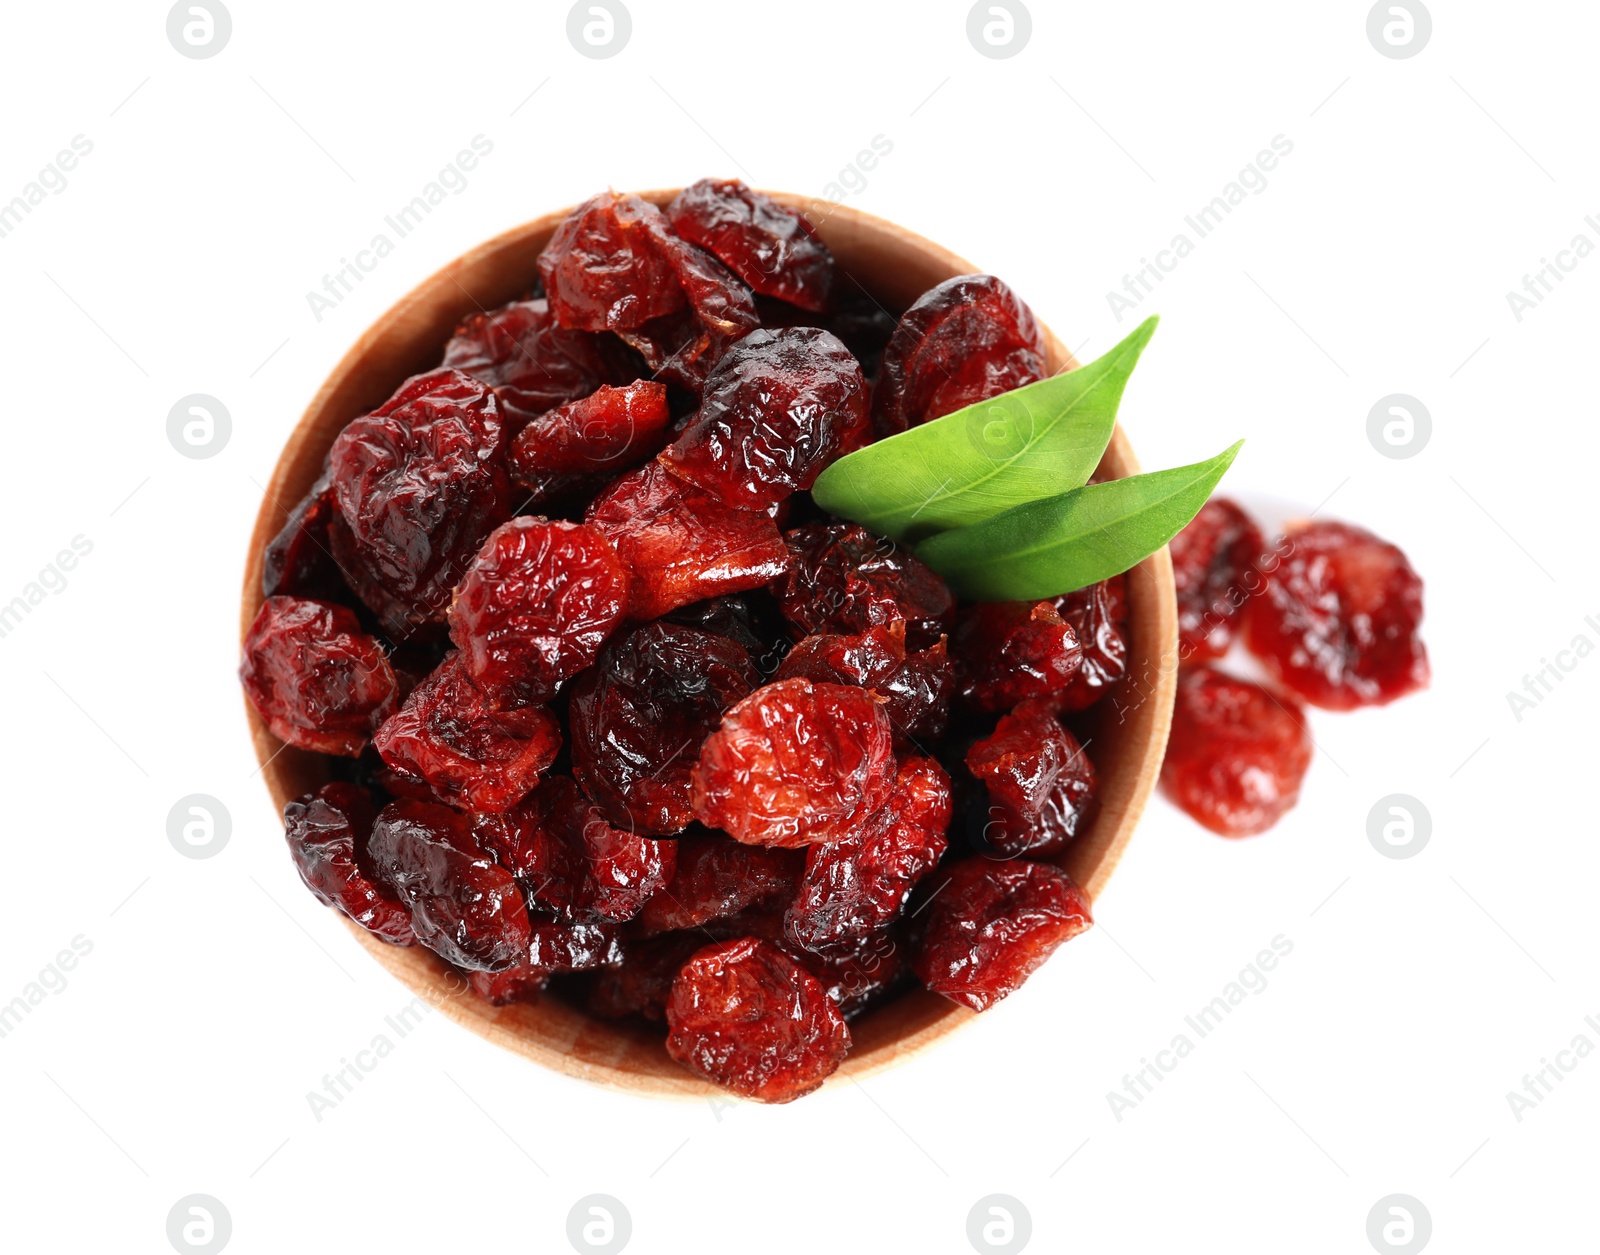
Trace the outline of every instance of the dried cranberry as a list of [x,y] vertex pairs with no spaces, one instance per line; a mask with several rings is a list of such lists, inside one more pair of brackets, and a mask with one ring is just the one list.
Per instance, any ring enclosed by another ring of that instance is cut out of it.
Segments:
[[551,973],[549,969],[526,965],[522,965],[499,972],[471,971],[464,973],[470,988],[480,997],[498,1007],[518,1002],[533,1001],[549,982]]
[[514,878],[480,843],[468,817],[444,805],[401,800],[388,803],[375,820],[369,844],[376,877],[408,906],[419,941],[456,966],[469,970],[502,971],[529,962],[530,922],[526,905]]
[[673,609],[713,596],[760,587],[786,571],[790,556],[774,523],[767,515],[730,507],[676,477],[656,461],[622,477],[590,506],[585,518],[606,532],[631,575],[628,615],[636,619],[654,619]]
[[816,1089],[842,1062],[850,1046],[850,1030],[823,985],[772,943],[756,938],[742,938],[708,947],[693,956],[676,977],[666,1009],[668,1054],[693,1072],[744,1097],[772,1103],[789,1102]]
[[590,1012],[610,1019],[636,1014],[655,1022],[663,1019],[674,979],[691,956],[706,945],[707,938],[700,931],[668,933],[658,937],[625,940],[621,964],[601,973],[588,993],[587,1006]]
[[880,435],[892,434],[1045,378],[1045,348],[1041,332],[1029,308],[1000,279],[982,274],[953,277],[926,291],[902,317],[884,353],[873,400],[873,413]]
[[882,808],[894,786],[893,730],[878,698],[859,688],[791,679],[762,687],[729,710],[719,729],[705,741],[691,775],[693,808],[700,821],[748,843],[787,847],[840,839]]
[[1423,614],[1422,582],[1401,550],[1360,527],[1336,522],[1314,522],[1292,531],[1276,546],[1283,560],[1266,575],[1266,588],[1251,604],[1246,627],[1246,643],[1284,685],[1312,705],[1338,710],[1385,704],[1427,686],[1431,671],[1425,647],[1417,633]]
[[559,721],[543,706],[498,712],[466,672],[461,653],[452,653],[407,699],[402,708],[379,728],[373,741],[384,762],[403,780],[424,781],[438,799],[478,811],[501,812],[523,798],[557,757],[562,741]]
[[913,555],[853,524],[816,522],[793,530],[784,536],[792,560],[787,576],[773,587],[785,616],[803,636],[823,633],[858,634],[874,626],[887,626],[904,619],[908,649],[928,648],[946,631],[956,603],[941,578]]
[[408,637],[420,623],[444,619],[454,586],[489,533],[510,514],[509,483],[504,467],[503,432],[496,399],[483,384],[455,370],[439,370],[410,379],[381,408],[348,424],[332,445],[328,465],[337,512],[330,527],[334,554],[353,589],[398,640]]
[[796,945],[835,960],[858,953],[863,942],[886,930],[898,916],[917,881],[934,868],[947,847],[946,833],[951,819],[951,790],[948,775],[932,758],[910,758],[900,767],[891,803],[861,831],[825,845],[813,845],[807,850],[805,871],[797,895],[785,915],[786,936]]
[[912,970],[928,989],[981,1013],[1014,991],[1062,944],[1092,925],[1088,898],[1066,873],[1050,864],[1020,860],[1003,862],[974,857],[954,864],[929,883],[933,891],[925,896],[926,919],[911,957]]
[[1254,835],[1271,827],[1298,802],[1301,783],[1311,761],[1313,745],[1303,709],[1293,699],[1276,697],[1261,686],[1228,676],[1209,667],[1199,667],[1180,676],[1161,782],[1164,793],[1195,820],[1219,835],[1234,837]]
[[286,837],[299,874],[313,894],[383,940],[403,947],[417,943],[408,909],[376,883],[365,868],[366,847],[374,817],[374,806],[365,790],[351,783],[335,782],[286,805],[284,812]]
[[619,925],[601,921],[581,920],[571,923],[534,920],[531,927],[528,956],[530,964],[547,968],[553,971],[589,971],[617,966],[623,959]]
[[979,710],[1004,711],[1027,699],[1055,696],[1067,689],[1083,663],[1083,650],[1072,627],[1064,620],[1051,601],[982,603],[964,610],[953,641],[959,691],[964,701]]
[[654,456],[663,444],[669,416],[665,385],[640,381],[623,387],[603,386],[590,395],[536,415],[524,426],[511,445],[510,467],[513,480],[530,495],[524,505],[581,492],[604,482],[602,477],[634,467]]
[[981,843],[1002,857],[1048,857],[1057,854],[1092,822],[1098,807],[1098,774],[1074,736],[1064,727],[1045,701],[1028,701],[1001,718],[994,732],[968,750],[965,760],[969,771],[986,786],[990,805]]
[[709,253],[678,237],[659,215],[648,220],[649,230],[687,298],[688,308],[653,320],[634,330],[619,333],[641,355],[661,380],[698,392],[708,373],[730,344],[759,326],[759,318],[749,289]]
[[1212,498],[1170,544],[1179,617],[1180,658],[1186,662],[1218,658],[1226,654],[1242,621],[1242,612],[1251,595],[1261,587],[1259,567],[1264,556],[1264,540],[1258,528],[1242,509],[1226,498]]
[[559,225],[537,263],[556,321],[563,327],[595,331],[630,329],[683,307],[687,300],[673,269],[659,247],[654,226],[662,217],[659,209],[635,196],[604,192],[583,203]]
[[247,693],[274,736],[301,749],[348,757],[358,756],[378,725],[396,710],[397,680],[378,641],[362,633],[354,614],[345,607],[317,601],[278,596],[266,599],[246,635],[239,675]]
[[646,903],[634,926],[642,937],[703,926],[713,921],[734,916],[751,908],[783,905],[793,894],[802,872],[803,858],[797,851],[747,846],[720,835],[692,829],[676,841],[677,855],[676,869],[670,881]]
[[822,635],[806,637],[789,651],[774,674],[774,679],[806,678],[815,682],[850,684],[871,689],[885,699],[885,707],[898,741],[911,744],[940,739],[946,729],[955,677],[943,639],[930,648],[907,655],[904,642],[905,623],[899,621],[888,627],[875,626],[856,636]]
[[613,823],[657,835],[677,834],[691,821],[689,772],[706,737],[719,726],[725,710],[754,690],[760,679],[743,644],[687,626],[656,621],[635,628],[610,641],[597,663],[576,683],[569,709],[575,777]]
[[801,216],[737,180],[719,181],[703,179],[680,192],[667,208],[667,216],[678,234],[713,253],[754,290],[815,312],[827,309],[834,275],[833,257]]
[[1083,652],[1081,665],[1054,702],[1058,710],[1070,712],[1086,709],[1102,698],[1124,678],[1127,672],[1129,651],[1127,639],[1126,576],[1120,575],[1084,589],[1053,599],[1057,611],[1076,636]]
[[334,509],[328,481],[324,475],[293,509],[277,535],[268,543],[263,556],[262,581],[263,596],[270,597],[284,595],[330,599],[340,596],[343,585],[330,549],[329,525]]
[[508,703],[546,700],[564,680],[591,665],[606,637],[621,620],[627,603],[628,576],[621,559],[601,529],[589,525],[521,516],[504,524],[487,539],[460,583],[449,615],[450,631],[475,682]]

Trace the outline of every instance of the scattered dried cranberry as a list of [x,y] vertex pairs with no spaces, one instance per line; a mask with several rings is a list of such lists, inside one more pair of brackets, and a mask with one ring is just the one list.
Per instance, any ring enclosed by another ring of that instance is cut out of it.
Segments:
[[1251,596],[1262,587],[1259,567],[1264,556],[1264,540],[1258,528],[1242,509],[1226,498],[1212,498],[1170,543],[1179,616],[1180,659],[1187,662],[1219,658],[1226,654],[1242,621],[1242,612]]
[[647,220],[650,232],[687,298],[688,308],[653,320],[632,331],[621,331],[622,338],[639,352],[661,380],[698,392],[709,370],[732,343],[760,325],[750,290],[712,255],[677,236],[659,214]]
[[941,578],[913,555],[853,524],[816,522],[793,530],[784,536],[792,560],[787,576],[773,587],[785,616],[802,635],[825,633],[853,634],[905,620],[907,648],[920,650],[933,644],[945,633],[956,603]]
[[986,786],[990,804],[981,842],[1001,857],[1049,857],[1061,852],[1072,838],[1087,828],[1098,808],[1098,780],[1093,765],[1073,735],[1061,724],[1046,701],[1027,701],[1001,719],[994,732],[968,750],[965,761],[970,772]]
[[503,432],[496,399],[485,385],[455,370],[438,370],[409,379],[381,408],[348,424],[335,441],[328,457],[336,513],[330,529],[334,555],[354,590],[397,639],[406,639],[420,623],[443,620],[454,586],[489,533],[510,514],[509,483],[504,467]]
[[267,597],[286,595],[334,600],[342,596],[343,584],[330,550],[329,525],[334,509],[328,481],[324,475],[291,511],[283,526],[264,551],[262,575],[263,595]]
[[1163,792],[1200,824],[1222,836],[1237,837],[1255,835],[1273,826],[1298,800],[1301,783],[1310,763],[1313,746],[1303,709],[1293,699],[1276,697],[1261,686],[1228,676],[1207,666],[1186,671],[1179,680],[1168,747],[1161,778]]
[[665,385],[651,382],[637,382],[621,387],[603,386],[586,397],[559,406],[531,418],[511,444],[510,467],[513,480],[529,494],[524,506],[603,486],[608,475],[637,466],[656,454],[662,446],[669,417]]
[[335,782],[286,805],[284,815],[287,842],[301,878],[321,902],[335,908],[383,940],[403,947],[417,943],[407,908],[374,881],[365,868],[366,847],[374,817],[374,806],[365,790],[351,783]]
[[480,997],[498,1007],[518,1002],[533,1001],[549,982],[551,973],[549,969],[525,965],[511,968],[501,972],[469,971],[464,974],[471,989]]
[[789,651],[774,674],[774,679],[806,678],[814,682],[849,684],[874,690],[884,701],[897,741],[913,744],[940,739],[946,731],[955,676],[943,639],[930,648],[907,655],[904,642],[905,624],[898,621],[889,627],[875,626],[856,636],[822,635],[806,637]]
[[760,680],[746,647],[734,640],[686,626],[658,621],[629,630],[610,641],[595,666],[577,680],[569,708],[575,777],[614,823],[664,837],[681,831],[692,820],[689,774],[705,738],[718,727],[726,710],[754,689]]
[[953,641],[959,690],[964,702],[977,709],[991,712],[1007,710],[1026,699],[1056,696],[1067,689],[1083,663],[1083,650],[1072,627],[1063,619],[1052,601],[980,603],[963,612]]
[[556,971],[589,971],[617,966],[622,960],[622,947],[619,927],[613,923],[585,920],[570,923],[536,920],[531,925],[528,955],[530,964]]
[[1092,925],[1088,898],[1066,873],[1050,864],[1022,860],[998,862],[979,857],[957,862],[929,883],[922,934],[911,956],[911,968],[928,989],[981,1013],[1016,990],[1060,945]]
[[1066,687],[1053,701],[1062,712],[1082,711],[1101,699],[1124,678],[1127,672],[1129,649],[1127,637],[1126,576],[1118,576],[1053,600],[1059,614],[1076,636],[1083,652],[1082,663]]
[[374,822],[369,847],[376,878],[408,906],[418,939],[449,962],[468,970],[500,971],[534,962],[542,966],[555,966],[529,957],[530,921],[524,900],[510,872],[499,865],[480,843],[467,816],[440,804],[400,800],[388,803]]
[[686,929],[697,929],[712,921],[734,916],[751,908],[781,905],[793,895],[802,871],[804,857],[795,851],[743,845],[718,834],[692,828],[676,842],[677,860],[673,878],[646,903],[635,924],[640,937]]
[[772,1103],[789,1102],[816,1089],[842,1063],[850,1044],[849,1028],[823,985],[772,943],[756,938],[742,938],[708,947],[693,956],[676,977],[666,1009],[668,1054],[692,1071],[744,1097]]
[[955,277],[940,283],[920,297],[902,317],[884,353],[873,401],[874,419],[881,435],[893,434],[1045,377],[1045,349],[1042,334],[1029,308],[1000,279],[982,274]]
[[826,311],[835,273],[833,258],[802,217],[737,180],[720,181],[703,179],[680,192],[665,211],[678,235],[712,252],[757,293],[782,299],[807,310]]
[[542,701],[553,695],[563,681],[590,665],[606,638],[621,620],[627,603],[628,574],[606,534],[594,526],[522,516],[504,524],[487,539],[460,583],[449,616],[451,634],[474,681],[507,704]]
[[552,311],[561,327],[596,331],[624,331],[683,307],[687,300],[670,263],[660,249],[654,227],[661,211],[633,194],[620,197],[606,191],[585,202],[562,222],[539,258],[538,267]]
[[362,633],[354,614],[344,607],[323,602],[279,596],[266,599],[245,638],[239,675],[245,690],[275,737],[301,749],[348,757],[358,756],[379,724],[395,711],[397,700],[397,680],[377,640]]
[[850,833],[883,806],[893,789],[895,765],[891,725],[878,697],[859,688],[791,679],[762,687],[729,710],[720,728],[705,741],[691,775],[692,801],[696,817],[746,843],[788,847],[836,840]]
[[1336,711],[1383,704],[1428,686],[1430,669],[1425,647],[1417,633],[1423,614],[1422,582],[1401,550],[1360,527],[1336,522],[1313,522],[1291,532],[1276,546],[1283,560],[1266,575],[1266,590],[1251,602],[1246,627],[1246,643],[1286,687],[1311,704]]
[[631,575],[628,615],[636,619],[654,619],[676,608],[714,596],[760,587],[786,571],[790,556],[773,521],[764,514],[730,507],[676,477],[657,461],[638,470],[623,476],[588,508],[586,520],[602,529],[613,543]]

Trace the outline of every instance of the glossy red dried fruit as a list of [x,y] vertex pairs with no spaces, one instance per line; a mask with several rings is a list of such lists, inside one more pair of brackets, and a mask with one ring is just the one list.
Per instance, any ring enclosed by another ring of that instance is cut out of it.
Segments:
[[676,842],[677,858],[675,871],[670,881],[646,903],[634,926],[639,936],[649,936],[677,930],[698,929],[707,924],[755,908],[782,906],[794,894],[805,861],[798,851],[742,845],[720,834],[692,828]]
[[843,838],[883,807],[893,789],[895,765],[891,725],[879,699],[859,688],[791,679],[761,687],[727,712],[719,729],[705,741],[691,775],[693,809],[698,819],[747,843],[791,847]]
[[635,1014],[652,1021],[663,1020],[674,978],[691,956],[706,945],[707,939],[703,932],[673,932],[657,937],[624,940],[622,963],[599,974],[588,994],[587,1007],[593,1013],[609,1019]]
[[315,896],[383,940],[403,947],[417,943],[408,909],[373,880],[366,868],[366,847],[374,817],[374,806],[365,790],[351,783],[335,782],[286,805],[284,812],[286,838],[300,877]]
[[850,1030],[823,985],[772,943],[756,938],[743,938],[710,946],[694,955],[678,974],[666,1009],[668,1054],[699,1075],[741,1096],[771,1103],[789,1102],[816,1089],[842,1062],[850,1046]]
[[489,533],[510,514],[509,483],[504,467],[503,433],[497,402],[485,385],[455,370],[438,370],[409,379],[381,408],[346,425],[329,453],[329,470],[337,511],[330,528],[333,552],[353,590],[380,618],[387,632],[402,641],[421,623],[443,620],[454,586]]
[[907,648],[917,650],[931,646],[945,633],[956,604],[943,580],[913,555],[853,524],[816,522],[790,531],[784,536],[792,561],[787,576],[773,587],[786,619],[802,634],[859,634],[874,626],[887,626],[905,620]]
[[583,203],[559,225],[537,263],[553,314],[562,327],[596,331],[624,331],[683,307],[687,300],[670,263],[660,249],[654,227],[661,210],[633,195],[618,196],[606,191]]
[[450,632],[474,681],[505,704],[543,701],[555,693],[563,681],[590,665],[606,638],[621,620],[627,603],[628,575],[622,561],[604,533],[594,526],[520,516],[499,527],[486,541],[459,584],[449,615]]
[[1163,792],[1195,820],[1217,834],[1232,837],[1255,835],[1271,827],[1298,802],[1301,783],[1311,761],[1313,745],[1303,709],[1293,699],[1276,697],[1260,686],[1228,676],[1209,667],[1199,667],[1180,676],[1161,783]]
[[799,215],[737,180],[722,181],[703,179],[680,192],[665,211],[678,235],[712,252],[757,293],[782,299],[809,311],[827,310],[834,277],[834,261],[827,248]]
[[789,651],[774,674],[774,680],[801,678],[824,683],[849,684],[871,689],[881,696],[898,742],[914,744],[938,740],[946,730],[955,675],[943,639],[927,650],[906,654],[903,621],[888,627],[876,626],[857,636],[821,635],[806,637]]
[[1001,718],[994,732],[968,749],[965,759],[968,769],[987,789],[990,807],[980,842],[1002,857],[1049,857],[1061,852],[1072,838],[1087,829],[1098,808],[1098,778],[1091,760],[1044,700],[1020,703],[1013,712]]
[[761,680],[745,647],[736,641],[686,626],[656,620],[625,632],[608,643],[595,666],[577,680],[569,707],[574,775],[613,823],[663,837],[679,832],[691,822],[690,772],[705,738],[718,727],[726,710],[753,690]]
[[820,982],[847,1021],[854,1019],[871,1006],[883,1001],[911,980],[908,964],[901,944],[889,933],[881,933],[869,939],[854,953],[842,957],[827,959],[805,951],[796,951],[793,956]]
[[1029,308],[1002,282],[992,275],[957,276],[932,287],[905,312],[885,349],[873,400],[873,413],[880,435],[890,435],[1046,377],[1044,338]]
[[529,963],[530,919],[515,879],[480,843],[468,817],[446,806],[398,799],[383,807],[374,824],[368,846],[376,878],[408,906],[418,939],[449,962],[468,970],[501,971]]
[[1074,632],[1082,650],[1081,665],[1066,687],[1053,701],[1059,711],[1070,712],[1086,709],[1105,696],[1121,682],[1127,673],[1129,652],[1127,635],[1126,576],[1119,575],[1087,588],[1053,599],[1057,611]]
[[1360,527],[1336,522],[1314,522],[1292,531],[1275,547],[1282,560],[1266,576],[1266,589],[1251,602],[1246,627],[1246,643],[1286,687],[1311,704],[1336,711],[1386,703],[1426,687],[1431,676],[1427,653],[1418,631],[1423,614],[1422,582],[1401,550]]
[[342,595],[343,584],[330,549],[329,525],[334,509],[328,481],[324,475],[292,510],[280,530],[268,544],[263,555],[262,582],[263,596],[270,597],[284,595],[334,600]]
[[859,954],[863,943],[890,928],[917,882],[937,865],[946,848],[952,806],[950,781],[943,768],[929,758],[909,758],[900,766],[892,799],[882,812],[855,834],[807,850],[805,871],[796,896],[785,914],[786,937],[803,949],[838,961]]
[[714,596],[760,587],[786,571],[790,556],[773,520],[763,514],[730,507],[676,477],[657,461],[622,477],[590,506],[585,518],[606,532],[631,575],[628,615],[636,619],[654,619],[676,608]]
[[729,345],[760,325],[750,290],[710,254],[673,234],[663,217],[649,218],[648,226],[658,248],[675,275],[687,299],[688,308],[650,321],[634,330],[621,332],[622,339],[642,354],[649,367],[662,380],[697,392],[706,376]]
[[379,643],[362,632],[354,614],[347,608],[323,602],[280,596],[266,599],[245,637],[239,674],[244,688],[274,736],[301,749],[348,757],[358,756],[379,724],[396,710],[397,680]]
[[616,924],[598,921],[582,920],[570,923],[535,920],[531,927],[528,954],[530,964],[554,971],[588,971],[616,966],[622,961],[620,930]]
[[1014,991],[1063,943],[1092,925],[1088,898],[1066,873],[1051,864],[1020,860],[997,862],[979,857],[958,862],[927,883],[925,919],[911,957],[912,970],[928,989],[981,1013]]
[[463,974],[474,993],[496,1006],[503,1006],[518,1002],[533,1001],[549,982],[551,973],[549,969],[531,966],[517,966],[501,972],[470,971]]
[[407,699],[402,708],[378,729],[373,742],[384,762],[404,780],[423,781],[438,799],[478,811],[505,811],[530,791],[556,758],[562,742],[559,720],[542,706],[498,712],[466,672],[461,654],[453,652]]
[[592,394],[533,416],[511,444],[510,468],[513,479],[528,495],[525,505],[597,489],[608,477],[643,463],[662,449],[669,415],[665,385],[652,382],[637,382],[621,387],[602,386]]
[[1186,663],[1218,658],[1226,654],[1242,621],[1242,613],[1249,600],[1263,586],[1259,568],[1265,556],[1263,535],[1242,508],[1225,498],[1213,497],[1170,543],[1179,618],[1179,658]]
[[960,695],[973,708],[993,712],[1007,710],[1024,700],[1055,696],[1066,691],[1083,663],[1083,650],[1074,631],[1050,601],[981,603],[964,610],[952,643]]

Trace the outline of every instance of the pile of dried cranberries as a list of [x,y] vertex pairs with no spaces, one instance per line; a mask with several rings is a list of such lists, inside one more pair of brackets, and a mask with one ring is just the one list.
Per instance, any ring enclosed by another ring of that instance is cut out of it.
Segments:
[[997,278],[971,274],[936,285],[897,318],[853,283],[800,216],[739,183],[701,181],[661,209],[634,196],[598,195],[565,219],[541,256],[529,298],[467,318],[444,348],[440,367],[411,379],[335,439],[322,476],[265,552],[265,602],[245,641],[241,680],[269,728],[290,745],[332,757],[333,782],[285,808],[290,851],[312,892],[387,942],[431,948],[492,1002],[563,996],[599,1015],[665,1021],[667,1052],[694,1072],[747,1098],[785,1102],[816,1089],[848,1052],[854,1015],[916,983],[980,1012],[1006,996],[1090,919],[1087,897],[1052,861],[1094,821],[1099,782],[1070,721],[1118,686],[1128,666],[1123,579],[1036,603],[958,605],[939,576],[895,545],[819,511],[807,491],[830,462],[879,438],[1044,377],[1044,343],[1030,310]]

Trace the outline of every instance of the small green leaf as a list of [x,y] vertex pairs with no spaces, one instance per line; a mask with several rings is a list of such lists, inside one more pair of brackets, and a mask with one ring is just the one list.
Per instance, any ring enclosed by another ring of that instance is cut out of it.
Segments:
[[1242,440],[1218,456],[1201,463],[1079,488],[1055,497],[1018,506],[985,521],[930,537],[916,549],[917,556],[942,575],[959,597],[979,601],[1044,599],[1079,589],[1124,572],[1168,542],[1197,514],[1242,447]]
[[1097,466],[1111,436],[1125,384],[1160,319],[1152,316],[1103,357],[1075,370],[1022,387],[887,438],[838,460],[819,477],[811,492],[822,509],[891,538],[911,540],[974,523],[1025,502],[1053,496],[1084,485]]

